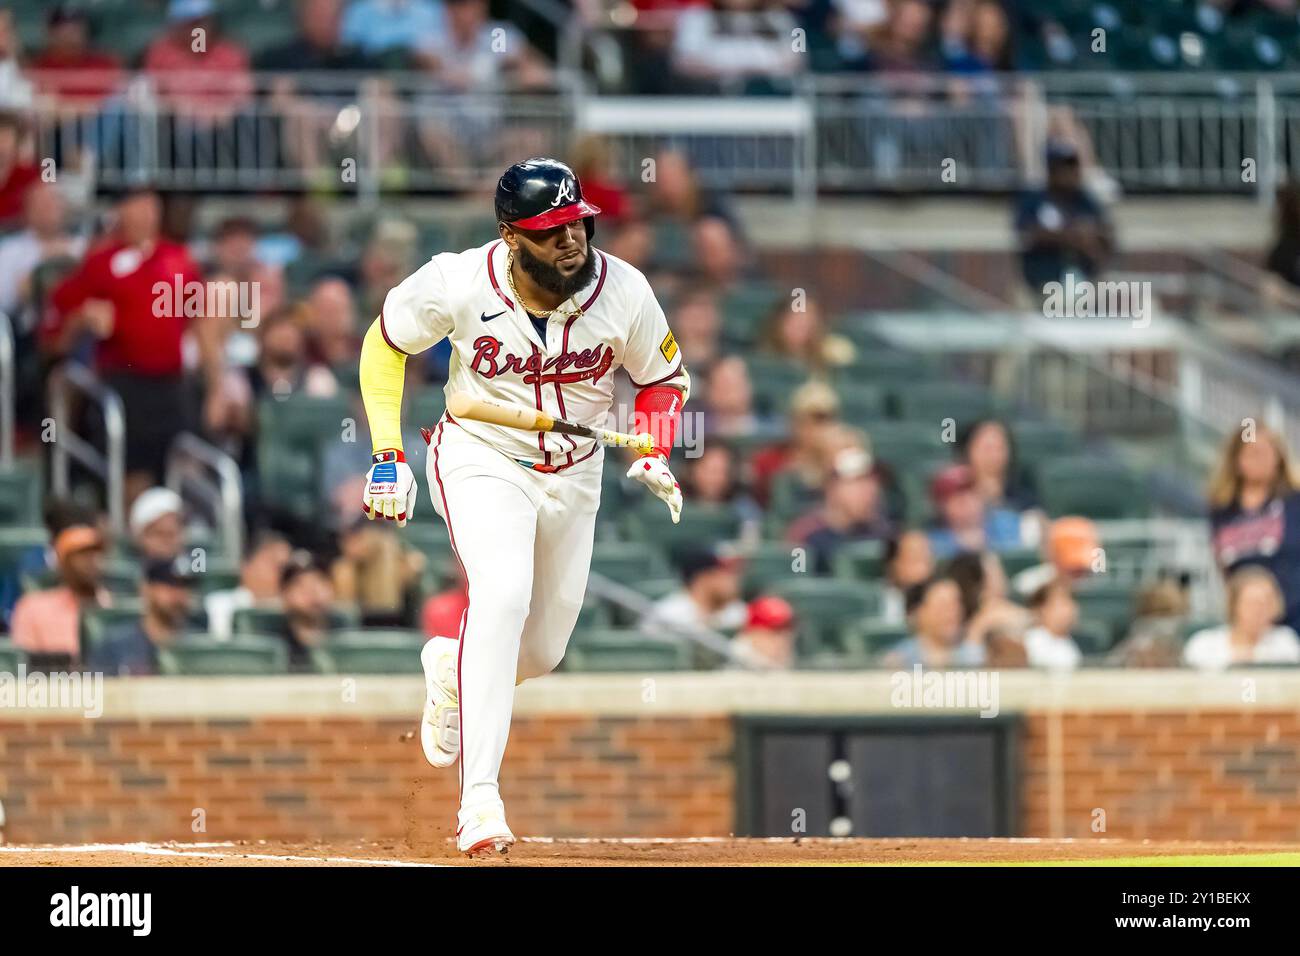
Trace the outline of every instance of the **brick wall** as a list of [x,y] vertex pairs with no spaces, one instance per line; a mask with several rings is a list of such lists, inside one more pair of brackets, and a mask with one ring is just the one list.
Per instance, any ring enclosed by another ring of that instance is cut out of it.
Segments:
[[[1286,841],[1300,840],[1300,712],[1293,710],[1207,710],[1182,713],[1101,713],[1060,715],[1055,746],[1051,717],[1033,713],[1026,720],[1022,759],[1023,831],[1026,836],[1088,837],[1101,835],[1127,838]],[[1093,830],[1094,820],[1104,820],[1105,831]]]
[[[11,842],[348,838],[403,839],[417,845],[449,834],[455,808],[457,772],[428,769],[415,739],[401,739],[414,723],[409,718],[353,717],[160,720],[15,719],[0,715],[0,795],[8,814],[6,837]],[[1025,719],[1022,756],[1022,835],[1295,841],[1300,832],[1300,710],[1275,709],[1172,712],[1031,712]],[[698,836],[730,833],[735,803],[731,719],[718,715],[592,717],[547,713],[517,716],[503,772],[503,790],[515,829],[522,834],[561,836]],[[191,829],[196,808],[206,812],[205,830]],[[1098,810],[1104,811],[1104,831],[1093,830]]]
[[[109,720],[0,720],[0,797],[7,811],[6,839],[14,843],[150,840],[306,839],[360,837],[422,842],[451,834],[456,807],[456,768],[436,772],[424,762],[417,739],[401,739],[414,723],[409,719],[302,719],[113,721]],[[733,805],[730,721],[724,717],[608,718],[549,716],[516,719],[501,782],[516,832],[551,836],[714,835],[730,831]],[[193,830],[196,808],[205,813],[205,830]]]

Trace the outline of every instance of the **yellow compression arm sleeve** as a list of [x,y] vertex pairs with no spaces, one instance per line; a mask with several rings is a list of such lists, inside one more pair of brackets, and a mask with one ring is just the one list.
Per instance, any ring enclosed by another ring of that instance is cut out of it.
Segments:
[[380,320],[376,318],[364,338],[360,358],[359,377],[360,387],[372,437],[372,451],[390,449],[403,450],[401,427],[401,405],[407,356],[391,347],[384,338],[380,325]]

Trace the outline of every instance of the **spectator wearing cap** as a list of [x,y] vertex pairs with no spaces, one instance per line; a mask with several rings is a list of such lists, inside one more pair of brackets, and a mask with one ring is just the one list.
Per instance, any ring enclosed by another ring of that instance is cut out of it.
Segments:
[[56,97],[61,111],[79,113],[93,111],[117,89],[123,78],[121,66],[116,57],[92,47],[90,42],[91,28],[90,18],[85,11],[71,4],[61,3],[52,8],[47,19],[47,46],[29,62],[29,70],[41,91]]
[[40,182],[40,171],[36,165],[28,161],[25,152],[27,124],[21,113],[6,107],[4,103],[0,101],[0,231],[9,230],[21,224],[27,192]]
[[887,539],[893,531],[883,512],[881,483],[868,454],[860,449],[845,449],[837,455],[824,489],[822,502],[818,508],[795,521],[786,533],[788,542],[808,549],[811,567],[816,574],[831,573],[834,554],[850,542]]
[[795,614],[790,604],[782,598],[771,595],[764,595],[754,599],[748,606],[748,616],[744,627],[732,640],[731,645],[734,655],[731,666],[765,670],[788,670],[794,666],[795,658],[796,632]]
[[170,646],[181,638],[192,606],[193,592],[193,578],[188,565],[183,559],[169,560],[150,560],[145,563],[140,592],[142,612],[138,620],[109,629],[101,641],[90,653],[89,667],[110,676],[145,676],[159,674],[158,649]]
[[15,645],[33,656],[62,659],[60,663],[69,667],[80,661],[79,616],[86,609],[110,606],[110,593],[103,586],[104,560],[104,542],[100,531],[91,525],[81,524],[65,528],[58,533],[53,544],[60,584],[52,588],[31,592],[20,598],[15,606],[11,624],[12,637]]
[[931,544],[935,557],[942,560],[963,551],[1008,550],[1022,546],[1023,536],[1020,516],[1013,511],[1000,507],[989,507],[980,495],[974,473],[968,465],[960,464],[946,467],[936,474],[931,482],[930,495],[938,519],[930,534]]
[[1086,577],[1098,570],[1101,553],[1100,539],[1095,523],[1088,518],[1077,516],[1067,516],[1056,519],[1050,523],[1043,545],[1045,562],[1023,570],[1013,578],[1013,590],[1018,594],[1027,597],[1044,585],[1058,578],[1073,582]]
[[744,625],[749,614],[746,605],[741,599],[741,565],[739,559],[723,554],[719,549],[703,549],[686,555],[681,564],[684,587],[657,600],[640,625],[642,630],[660,635],[675,635],[685,631],[710,630],[733,634]]
[[1300,638],[1291,627],[1278,623],[1285,609],[1282,593],[1274,576],[1266,568],[1249,564],[1233,573],[1227,583],[1228,619],[1225,625],[1198,631],[1188,639],[1183,655],[1184,664],[1202,671],[1221,671],[1233,666],[1300,664]]
[[215,638],[226,639],[232,635],[234,613],[241,609],[274,605],[278,601],[282,574],[290,559],[291,549],[286,539],[279,534],[265,532],[258,535],[247,549],[240,566],[239,583],[235,588],[210,592],[204,598],[204,607],[207,617],[209,633]]
[[1092,280],[1100,275],[1114,247],[1112,226],[1103,207],[1084,187],[1079,153],[1073,143],[1063,139],[1053,139],[1047,146],[1047,181],[1044,189],[1027,193],[1018,200],[1014,217],[1014,226],[1019,238],[1023,276],[1031,293],[1038,298],[1048,293],[1045,287],[1048,283],[1063,282],[1070,273],[1078,280]]
[[331,613],[335,598],[333,585],[325,570],[308,557],[299,557],[289,561],[282,573],[280,585],[280,595],[284,618],[279,636],[284,640],[288,650],[290,671],[299,673],[313,671],[311,650],[324,644],[333,628]]
[[1061,578],[1039,587],[1029,599],[1029,606],[1033,616],[1033,626],[1024,634],[1024,644],[1029,667],[1055,671],[1075,670],[1081,662],[1081,652],[1071,633],[1078,620],[1079,609],[1069,582]]
[[935,572],[935,563],[928,535],[920,529],[906,529],[887,539],[883,558],[884,586],[882,598],[881,619],[890,624],[902,624],[906,621],[905,594],[909,588],[928,579]]
[[161,235],[162,203],[157,193],[146,185],[133,190],[117,204],[115,229],[51,293],[49,311],[40,336],[51,359],[66,357],[88,337],[94,340],[94,365],[102,380],[122,398],[126,420],[127,499],[131,500],[145,488],[162,481],[165,455],[174,437],[189,427],[188,394],[183,374],[182,339],[191,331],[199,348],[208,401],[218,400],[224,384],[219,323],[195,312],[188,295],[175,293],[200,280],[200,272],[183,245],[169,241]]
[[128,518],[128,527],[134,549],[143,560],[166,561],[174,560],[180,556],[184,546],[184,505],[178,494],[166,487],[154,487],[140,494],[133,503]]
[[906,595],[907,623],[912,634],[885,653],[881,663],[887,667],[909,669],[917,665],[930,668],[961,667],[979,667],[985,660],[985,648],[982,642],[965,640],[962,629],[963,611],[961,592],[958,583],[949,576],[939,574],[909,588]]

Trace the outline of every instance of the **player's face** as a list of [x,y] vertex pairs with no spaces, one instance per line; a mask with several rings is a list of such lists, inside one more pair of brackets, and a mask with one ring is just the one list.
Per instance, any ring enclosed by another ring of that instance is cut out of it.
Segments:
[[524,271],[542,288],[561,295],[571,295],[586,286],[594,274],[595,262],[590,253],[585,226],[580,219],[544,230],[531,230],[517,229],[507,225],[502,227],[502,235],[515,253]]

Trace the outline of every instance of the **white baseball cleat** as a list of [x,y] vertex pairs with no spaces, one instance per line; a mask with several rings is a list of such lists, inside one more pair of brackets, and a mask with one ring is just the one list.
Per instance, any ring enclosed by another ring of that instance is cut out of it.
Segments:
[[421,722],[421,744],[425,757],[433,767],[448,767],[456,761],[459,751],[459,717],[456,667],[459,648],[456,640],[444,637],[433,637],[422,647],[421,658],[426,686],[426,701]]
[[486,858],[496,855],[505,855],[516,840],[505,821],[504,810],[499,804],[485,807],[475,811],[460,811],[461,822],[457,832],[458,850],[472,858]]

